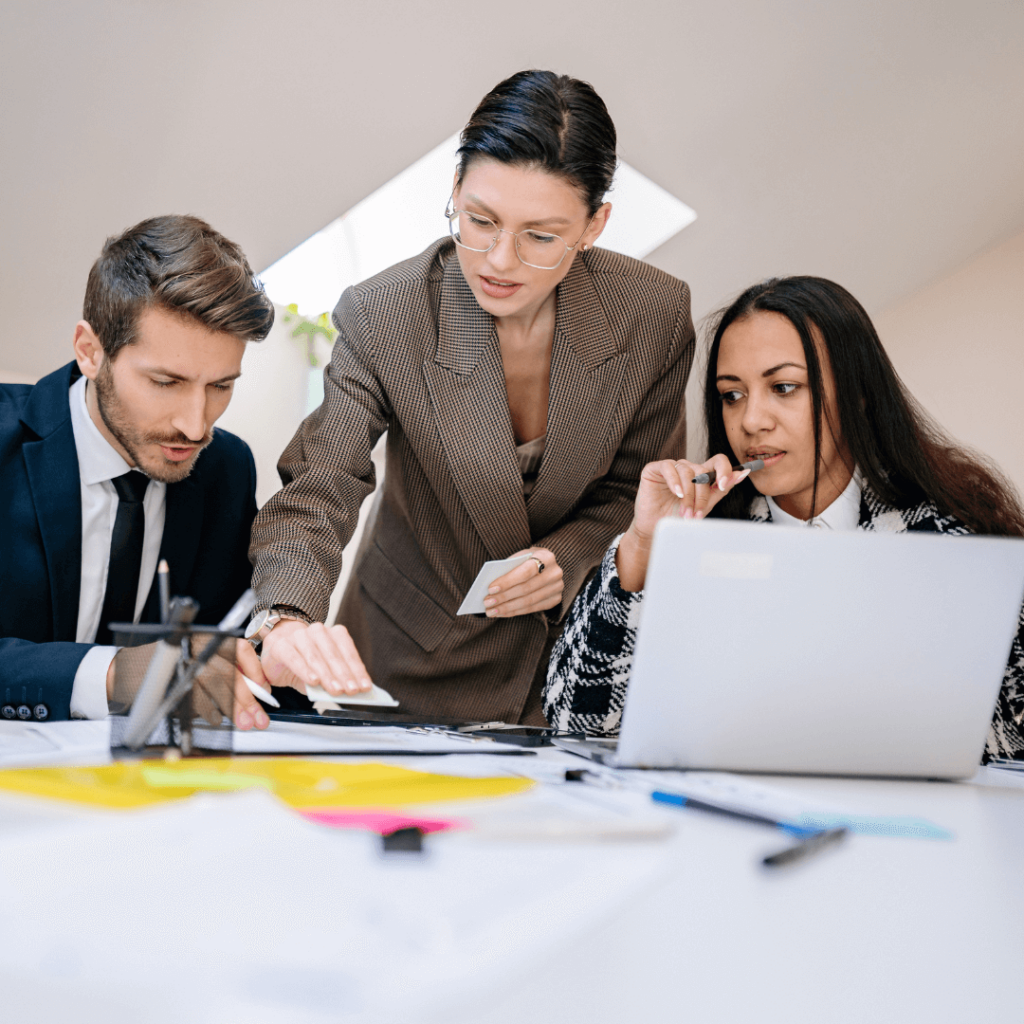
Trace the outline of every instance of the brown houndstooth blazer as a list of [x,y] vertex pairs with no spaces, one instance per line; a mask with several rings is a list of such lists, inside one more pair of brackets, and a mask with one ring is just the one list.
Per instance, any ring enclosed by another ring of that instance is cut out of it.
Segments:
[[[684,391],[694,353],[688,285],[642,262],[599,248],[578,255],[559,288],[551,368],[546,450],[533,493],[524,501],[493,318],[478,305],[463,277],[451,240],[440,240],[419,255],[345,291],[333,314],[339,333],[325,377],[325,402],[303,422],[278,463],[285,486],[259,511],[250,546],[260,607],[289,604],[322,621],[362,502],[375,486],[370,449],[387,429],[387,471],[337,619],[348,627],[373,677],[412,713],[519,722],[535,675],[542,681],[548,651],[576,594],[614,536],[628,526],[642,466],[663,453],[681,455],[685,444]],[[565,573],[562,606],[545,614],[491,620],[454,614],[482,563],[533,545],[552,549]]]

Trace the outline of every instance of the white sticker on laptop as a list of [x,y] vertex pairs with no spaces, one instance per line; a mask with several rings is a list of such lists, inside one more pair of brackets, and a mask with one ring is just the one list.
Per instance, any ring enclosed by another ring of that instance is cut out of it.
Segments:
[[773,556],[768,554],[741,553],[706,551],[701,554],[699,569],[700,576],[717,578],[766,580],[770,578],[772,566]]

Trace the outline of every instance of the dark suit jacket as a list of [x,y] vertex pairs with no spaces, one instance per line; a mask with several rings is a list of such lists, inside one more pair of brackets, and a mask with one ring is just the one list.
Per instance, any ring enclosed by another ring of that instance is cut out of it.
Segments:
[[[325,403],[303,423],[278,465],[286,485],[261,511],[254,526],[252,556],[260,605],[294,605],[316,620],[325,618],[343,547],[354,531],[360,503],[375,485],[370,450],[382,431],[388,430],[386,477],[374,523],[368,527],[340,613],[375,679],[413,713],[517,721],[559,620],[612,538],[628,526],[642,467],[663,453],[682,455],[685,440],[684,391],[695,347],[687,284],[643,262],[598,248],[579,255],[558,289],[545,454],[533,491],[525,501],[509,413],[501,355],[493,318],[479,306],[463,276],[450,238],[344,293],[333,315],[339,334],[325,378]],[[454,614],[484,560],[503,558],[532,544],[553,550],[564,573],[564,601],[550,613],[491,620]]]
[[[79,468],[70,415],[69,386],[80,374],[74,362],[45,377],[35,386],[0,384],[0,705],[46,705],[50,719],[67,719],[74,676],[90,645],[76,643],[81,567],[81,505]],[[255,465],[247,445],[232,434],[217,429],[210,445],[201,453],[189,478],[167,486],[165,527],[159,557],[168,559],[172,594],[194,597],[200,604],[199,622],[218,622],[250,582],[251,569],[246,553],[255,511]],[[154,583],[141,621],[159,622],[159,597]]]

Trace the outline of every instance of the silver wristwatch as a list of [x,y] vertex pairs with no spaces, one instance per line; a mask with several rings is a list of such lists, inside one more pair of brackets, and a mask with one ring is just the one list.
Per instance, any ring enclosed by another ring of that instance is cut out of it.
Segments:
[[244,633],[244,638],[252,645],[254,649],[258,649],[272,629],[282,620],[292,619],[300,621],[306,621],[304,617],[288,608],[273,607],[257,613],[250,621]]

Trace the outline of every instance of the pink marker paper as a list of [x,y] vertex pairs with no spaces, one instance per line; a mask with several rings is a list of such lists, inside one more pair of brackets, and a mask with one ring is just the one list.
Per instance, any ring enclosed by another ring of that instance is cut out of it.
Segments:
[[465,827],[464,823],[457,819],[442,819],[411,816],[385,811],[361,811],[317,809],[315,810],[302,810],[298,812],[309,821],[336,828],[361,829],[373,831],[383,835],[389,834],[399,829],[417,827],[426,834]]

